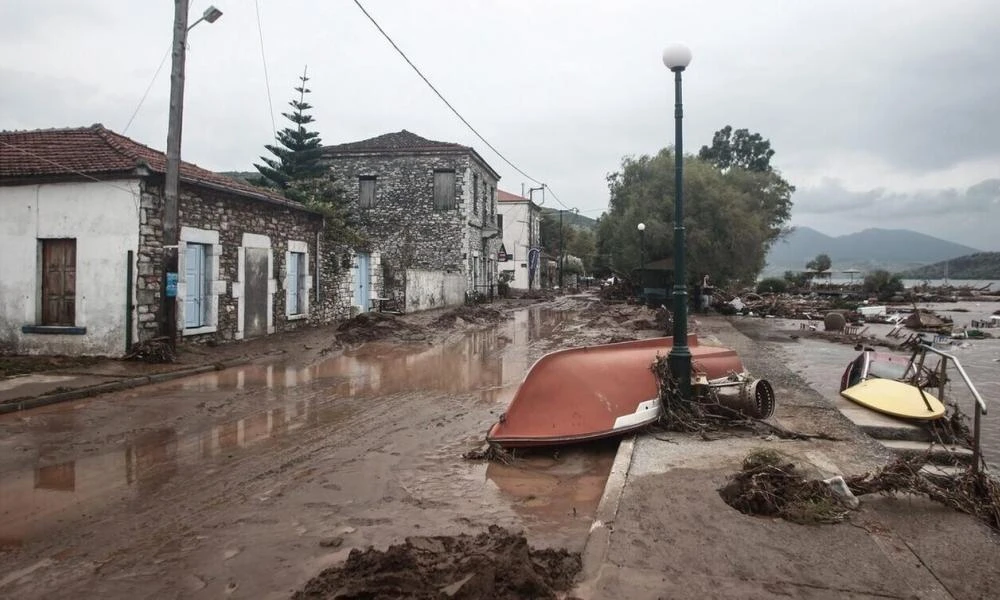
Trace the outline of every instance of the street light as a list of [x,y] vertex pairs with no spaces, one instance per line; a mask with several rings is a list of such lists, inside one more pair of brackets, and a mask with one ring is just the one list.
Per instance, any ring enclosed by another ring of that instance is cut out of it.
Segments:
[[201,21],[213,23],[222,15],[222,11],[210,5],[198,20],[188,26],[188,0],[175,0],[175,10],[172,52],[165,177],[163,203],[163,286],[161,290],[163,331],[171,347],[175,346],[177,325],[176,306],[176,287],[178,276],[179,233],[178,218],[181,138],[183,115],[184,77],[187,32]]
[[672,376],[677,381],[682,398],[691,399],[691,377],[692,357],[687,341],[687,301],[685,259],[685,236],[683,198],[683,148],[682,125],[683,112],[682,107],[682,74],[691,61],[692,55],[690,49],[679,43],[671,43],[664,49],[662,57],[664,65],[674,73],[675,93],[675,146],[674,151],[675,171],[674,238],[674,286],[673,293],[674,307],[673,330],[673,344],[667,359]]
[[646,227],[644,223],[640,222],[637,226],[640,236],[640,260],[639,281],[641,293],[643,295],[643,299],[645,302],[644,291],[644,238],[644,232]]

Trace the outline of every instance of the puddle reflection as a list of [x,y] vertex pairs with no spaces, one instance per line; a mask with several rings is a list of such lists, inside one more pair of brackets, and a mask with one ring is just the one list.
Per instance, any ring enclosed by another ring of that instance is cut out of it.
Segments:
[[[422,347],[374,343],[303,368],[277,364],[243,366],[145,388],[115,409],[129,409],[155,396],[158,410],[146,414],[150,427],[129,436],[118,450],[56,463],[68,433],[85,429],[93,418],[89,404],[65,405],[32,415],[28,428],[38,440],[36,467],[32,470],[0,474],[0,548],[18,544],[57,522],[73,520],[110,502],[140,500],[155,493],[185,468],[322,423],[327,425],[348,419],[357,405],[337,400],[385,396],[400,392],[429,391],[451,393],[474,393],[481,402],[507,402],[531,364],[530,343],[548,336],[567,316],[562,313],[532,308],[515,312],[511,320],[491,329],[470,332],[454,344]],[[581,503],[595,506],[611,463],[605,455],[587,458],[582,454],[569,474],[559,470],[570,463],[544,466],[544,462],[526,463],[527,469],[490,465],[487,478],[531,515],[560,514]],[[173,428],[159,426],[172,416],[162,411],[171,394],[211,398],[219,393],[266,388],[278,406],[181,438]],[[49,434],[62,434],[60,442],[45,442]],[[564,495],[565,487],[578,486],[578,491]]]

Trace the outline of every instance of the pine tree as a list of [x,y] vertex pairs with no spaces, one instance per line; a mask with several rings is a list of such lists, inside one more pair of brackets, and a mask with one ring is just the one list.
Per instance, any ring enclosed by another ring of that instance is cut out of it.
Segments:
[[305,95],[311,92],[305,85],[308,80],[306,67],[300,79],[301,85],[293,89],[300,94],[297,100],[293,99],[289,103],[293,111],[281,114],[295,125],[285,128],[277,134],[277,144],[269,144],[264,146],[275,158],[262,156],[261,160],[266,164],[254,164],[262,177],[262,183],[267,186],[279,188],[295,200],[292,183],[322,176],[324,169],[320,163],[322,148],[319,132],[306,130],[306,126],[314,121],[313,117],[306,112],[314,107],[305,101]]

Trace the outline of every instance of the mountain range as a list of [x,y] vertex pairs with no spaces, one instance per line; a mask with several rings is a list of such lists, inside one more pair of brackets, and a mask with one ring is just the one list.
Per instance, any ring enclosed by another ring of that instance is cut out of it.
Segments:
[[808,227],[796,227],[790,234],[773,245],[767,257],[767,267],[765,271],[769,274],[786,270],[802,271],[807,263],[821,253],[831,257],[833,271],[852,269],[868,270],[881,268],[896,272],[980,252],[977,249],[909,230],[869,228],[859,232],[833,237]]

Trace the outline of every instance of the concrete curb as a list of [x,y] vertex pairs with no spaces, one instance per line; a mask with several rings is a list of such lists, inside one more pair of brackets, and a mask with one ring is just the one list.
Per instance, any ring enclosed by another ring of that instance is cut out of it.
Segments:
[[577,587],[582,591],[587,590],[598,578],[606,559],[615,520],[628,478],[636,442],[636,435],[632,434],[621,441],[593,521],[589,531],[582,556],[582,568]]
[[254,359],[248,358],[239,358],[226,360],[211,364],[201,365],[160,373],[98,384],[60,392],[46,394],[0,404],[0,415],[94,396],[172,380],[240,366],[250,363]]

